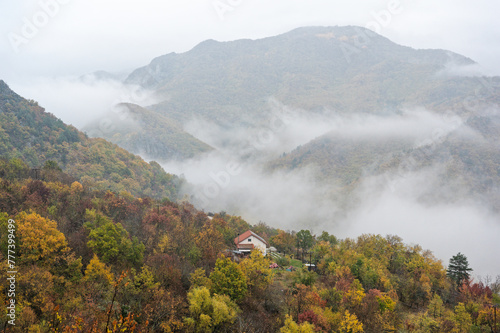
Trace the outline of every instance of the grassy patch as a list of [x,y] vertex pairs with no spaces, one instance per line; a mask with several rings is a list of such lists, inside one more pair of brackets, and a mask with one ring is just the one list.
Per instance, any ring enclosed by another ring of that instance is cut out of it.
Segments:
[[291,259],[290,264],[292,266],[297,268],[301,268],[303,265],[301,261],[296,259]]

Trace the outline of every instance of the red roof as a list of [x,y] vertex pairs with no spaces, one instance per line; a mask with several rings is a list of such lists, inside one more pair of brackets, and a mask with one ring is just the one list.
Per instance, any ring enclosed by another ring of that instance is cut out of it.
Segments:
[[242,241],[246,239],[251,236],[255,237],[260,240],[267,245],[266,246],[266,247],[270,247],[269,246],[268,242],[261,237],[250,230],[248,230],[234,239],[234,243],[237,245]]

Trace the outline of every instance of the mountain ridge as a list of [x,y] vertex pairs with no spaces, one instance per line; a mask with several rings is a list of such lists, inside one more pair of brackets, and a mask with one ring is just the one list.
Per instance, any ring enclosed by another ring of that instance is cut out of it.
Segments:
[[147,163],[139,157],[103,139],[92,139],[72,126],[67,125],[53,115],[48,113],[33,100],[26,100],[12,90],[4,81],[0,80],[0,155],[8,159],[19,158],[25,161],[31,168],[39,168],[49,161],[55,162],[65,171],[84,184],[104,190],[111,190],[117,192],[128,191],[135,195],[162,198],[176,199],[179,180],[175,176],[168,174],[155,162]]
[[[446,77],[435,77],[435,73],[445,69],[445,65],[451,62],[461,65],[475,64],[471,59],[449,51],[435,50],[416,50],[406,46],[397,45],[386,38],[361,27],[314,27],[296,29],[281,35],[254,40],[245,39],[227,42],[204,41],[185,53],[171,53],[154,58],[151,63],[132,72],[124,82],[155,90],[161,95],[168,96],[165,101],[148,107],[182,124],[194,116],[206,117],[220,123],[239,123],[253,125],[259,122],[256,118],[266,117],[265,99],[272,96],[293,106],[310,110],[325,108],[340,112],[351,112],[355,110],[373,111],[387,107],[398,108],[405,104],[421,104],[443,108],[447,107],[435,99],[432,89],[444,89],[447,80],[455,80],[458,88],[473,93],[472,83],[468,78]],[[352,94],[353,88],[366,97],[362,100]],[[359,34],[364,34],[365,42],[359,41]],[[335,37],[317,37],[330,34]],[[391,78],[387,80],[378,80],[382,77]]]
[[112,127],[107,127],[99,126],[99,120],[87,125],[83,130],[88,132],[91,137],[101,137],[127,150],[156,161],[161,162],[190,158],[194,157],[205,152],[211,151],[213,148],[184,131],[178,124],[162,116],[140,106],[132,103],[121,103],[116,105],[114,110],[108,113],[106,117],[112,125]]

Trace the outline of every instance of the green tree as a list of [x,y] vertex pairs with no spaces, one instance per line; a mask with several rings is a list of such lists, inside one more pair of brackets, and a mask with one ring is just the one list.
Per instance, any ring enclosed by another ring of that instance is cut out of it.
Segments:
[[48,160],[44,163],[43,170],[49,170],[62,171],[57,162],[52,160]]
[[297,233],[296,237],[297,241],[297,247],[302,249],[306,251],[313,246],[314,242],[314,238],[310,231],[308,230],[301,230]]
[[210,275],[209,277],[212,283],[212,293],[228,295],[232,300],[237,301],[243,298],[247,292],[247,283],[246,278],[239,266],[228,258],[220,256],[216,262],[214,271]]
[[87,213],[87,218],[90,217],[94,219],[94,223],[87,223],[86,227],[90,230],[88,238],[89,240],[87,244],[105,263],[110,263],[116,261],[127,262],[133,265],[141,263],[143,258],[145,247],[136,237],[130,238],[128,233],[120,223],[114,223],[109,219],[101,214],[91,211]]
[[293,281],[295,285],[302,284],[307,286],[311,286],[314,285],[315,281],[316,281],[317,275],[314,271],[310,271],[305,267],[300,268],[302,269],[297,269],[297,270],[293,275]]
[[338,244],[338,240],[334,235],[330,235],[327,231],[323,231],[321,235],[318,238],[319,241],[323,241],[331,243],[330,244],[330,245],[334,245]]
[[459,253],[451,258],[447,271],[447,276],[456,283],[457,288],[460,288],[464,282],[466,282],[469,280],[470,276],[469,272],[473,271],[469,266],[468,262],[467,257],[459,252]]

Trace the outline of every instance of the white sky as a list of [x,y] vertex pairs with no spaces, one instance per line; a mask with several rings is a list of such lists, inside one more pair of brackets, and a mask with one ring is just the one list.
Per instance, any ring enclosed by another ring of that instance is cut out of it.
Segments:
[[[417,48],[438,48],[447,49],[467,56],[480,63],[487,73],[500,75],[500,20],[496,17],[500,10],[500,2],[495,0],[417,0],[306,0],[162,0],[1,0],[0,8],[0,78],[14,84],[40,76],[79,75],[97,70],[107,70],[113,72],[128,72],[150,62],[152,58],[171,52],[185,52],[205,39],[230,40],[245,38],[259,38],[283,33],[300,26],[323,25],[356,25],[365,26],[370,22],[376,21],[374,13],[380,13],[392,7],[399,8],[389,17],[382,15],[381,34],[398,43]],[[15,53],[11,40],[14,35],[24,39]],[[215,8],[216,4],[232,9],[220,15]],[[27,22],[35,23],[41,26],[37,31],[29,30]]]

